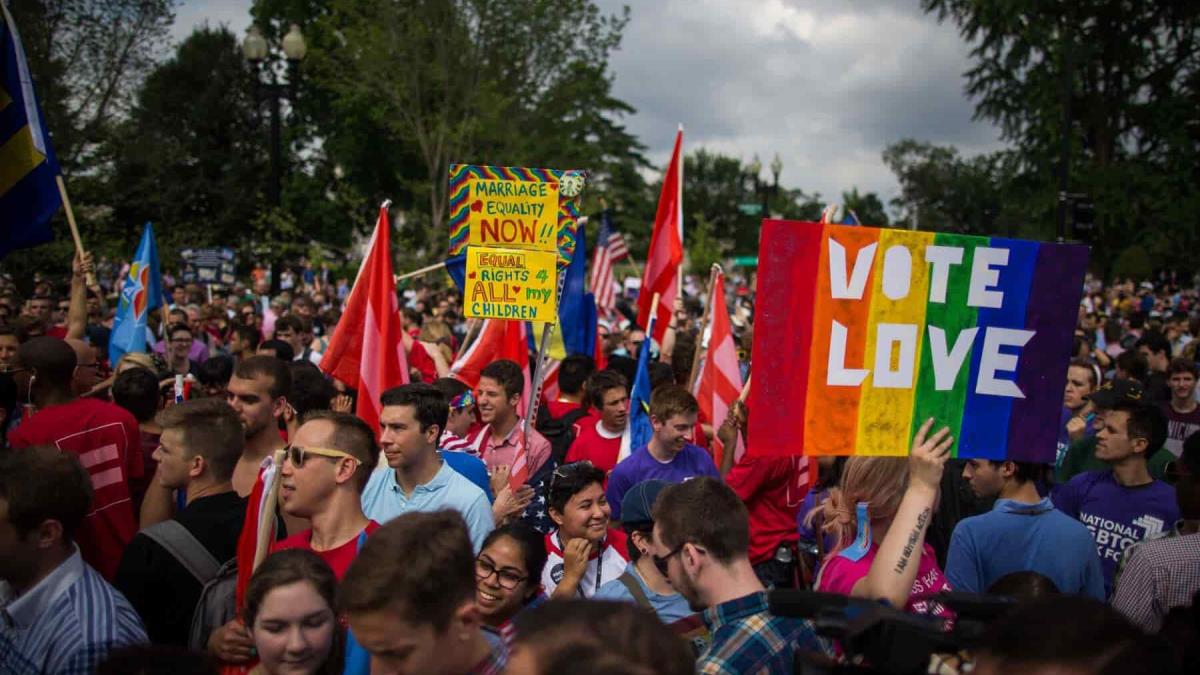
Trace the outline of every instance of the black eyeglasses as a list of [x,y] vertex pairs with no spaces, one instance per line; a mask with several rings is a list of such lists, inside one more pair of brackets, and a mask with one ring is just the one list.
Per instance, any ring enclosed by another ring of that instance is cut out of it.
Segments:
[[668,562],[670,558],[680,553],[685,544],[681,544],[670,552],[663,556],[651,555],[655,567],[664,578],[669,578],[668,571]]
[[528,576],[524,576],[511,570],[510,568],[498,568],[491,562],[481,557],[476,559],[475,564],[475,573],[478,580],[483,581],[488,579],[495,573],[499,586],[507,590],[513,590],[522,583],[528,580]]

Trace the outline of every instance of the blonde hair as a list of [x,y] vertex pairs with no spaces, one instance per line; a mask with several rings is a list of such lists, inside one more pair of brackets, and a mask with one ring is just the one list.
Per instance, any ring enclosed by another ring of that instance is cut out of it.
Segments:
[[908,484],[908,457],[873,457],[855,456],[847,460],[839,486],[831,489],[828,497],[805,518],[810,525],[818,515],[823,522],[822,529],[833,535],[835,543],[827,558],[835,555],[852,542],[858,534],[858,527],[856,509],[858,503],[866,501],[873,532],[880,532],[883,524],[892,519],[896,513]]
[[127,364],[131,367],[135,367],[144,368],[152,372],[156,372],[156,368],[153,359],[149,354],[142,352],[128,352],[120,357],[113,372],[119,375]]

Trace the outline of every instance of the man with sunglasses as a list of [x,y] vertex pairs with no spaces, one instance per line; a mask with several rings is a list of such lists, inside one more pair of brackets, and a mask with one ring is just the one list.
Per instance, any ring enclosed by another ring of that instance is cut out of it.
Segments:
[[494,524],[491,505],[483,490],[450,465],[437,450],[450,406],[441,391],[432,385],[417,383],[392,388],[381,395],[380,444],[390,470],[372,474],[362,496],[363,511],[374,520],[385,523],[405,513],[451,509],[460,513],[468,525],[475,550],[479,550]]
[[749,559],[749,520],[745,504],[730,487],[713,478],[701,477],[663,489],[654,506],[653,551],[657,565],[671,583],[688,601],[693,610],[702,611],[713,641],[696,663],[696,671],[704,673],[732,673],[791,672],[796,649],[832,654],[828,643],[816,634],[811,623],[805,620],[773,616],[768,609],[766,592]]
[[284,514],[311,522],[312,527],[276,543],[271,551],[295,548],[310,549],[328,563],[338,579],[344,575],[368,535],[380,526],[365,515],[361,506],[361,495],[377,463],[379,451],[371,428],[355,415],[315,410],[307,416],[287,448],[285,462],[281,468],[279,496]]

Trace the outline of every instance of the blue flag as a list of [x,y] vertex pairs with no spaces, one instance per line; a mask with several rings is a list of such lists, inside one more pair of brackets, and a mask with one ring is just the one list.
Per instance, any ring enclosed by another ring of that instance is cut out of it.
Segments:
[[0,2],[3,20],[0,30],[0,149],[0,258],[17,249],[30,247],[52,240],[52,233],[49,223],[62,204],[56,181],[60,171],[35,92],[22,45],[13,20],[6,6]]
[[558,306],[559,326],[562,332],[563,346],[567,354],[578,354],[593,356],[595,352],[597,316],[593,293],[586,293],[585,283],[587,259],[585,243],[586,237],[586,224],[580,221],[577,236],[577,245],[570,262],[565,271],[566,276]]
[[649,405],[651,394],[649,371],[651,341],[648,337],[652,334],[655,317],[652,313],[646,333],[647,337],[642,343],[639,352],[636,373],[630,396],[631,401],[630,405],[629,420],[631,436],[630,449],[635,450],[645,446],[651,439],[653,431],[649,417]]
[[158,255],[151,224],[147,222],[128,274],[123,283],[109,344],[109,360],[114,367],[122,355],[129,352],[146,352],[147,314],[162,305],[163,294]]
[[460,254],[446,259],[444,262],[444,268],[456,285],[460,293],[465,293],[465,254]]

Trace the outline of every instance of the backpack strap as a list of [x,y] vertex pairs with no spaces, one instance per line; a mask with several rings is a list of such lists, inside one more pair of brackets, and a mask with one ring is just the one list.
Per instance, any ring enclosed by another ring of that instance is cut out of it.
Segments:
[[627,568],[618,579],[626,588],[631,594],[638,605],[646,608],[653,609],[649,599],[638,581]]
[[221,565],[209,551],[177,520],[171,519],[144,529],[142,533],[160,545],[186,569],[202,586],[217,575]]

